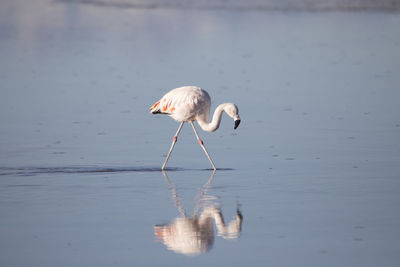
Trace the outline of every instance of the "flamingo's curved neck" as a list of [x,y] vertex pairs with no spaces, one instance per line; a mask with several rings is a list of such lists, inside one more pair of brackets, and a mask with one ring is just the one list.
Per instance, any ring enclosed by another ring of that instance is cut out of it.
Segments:
[[212,120],[210,123],[205,117],[201,117],[197,118],[197,121],[200,126],[204,131],[213,132],[218,129],[221,121],[222,114],[224,110],[225,104],[221,104],[215,109]]

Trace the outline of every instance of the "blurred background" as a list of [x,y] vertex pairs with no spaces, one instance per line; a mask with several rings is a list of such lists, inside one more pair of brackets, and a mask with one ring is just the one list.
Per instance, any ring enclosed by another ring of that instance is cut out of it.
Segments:
[[[399,1],[178,1],[36,0],[31,2],[2,0],[1,5],[1,102],[0,163],[6,166],[21,165],[114,163],[131,164],[139,160],[141,165],[154,165],[162,159],[153,156],[165,153],[176,125],[172,120],[159,116],[150,116],[147,111],[151,105],[170,89],[185,85],[197,85],[209,91],[213,101],[213,108],[221,102],[236,102],[244,116],[243,127],[239,133],[250,142],[239,141],[254,154],[262,147],[262,154],[277,142],[282,142],[282,150],[287,143],[293,150],[321,142],[315,149],[345,146],[354,135],[361,134],[367,139],[358,141],[377,149],[387,142],[398,143],[398,106],[399,32],[398,21]],[[228,149],[238,139],[223,131],[206,137],[218,149]],[[132,156],[135,150],[140,150],[140,157]],[[333,139],[343,134],[341,142]],[[229,140],[218,142],[222,135]],[[352,130],[346,133],[335,128]]]

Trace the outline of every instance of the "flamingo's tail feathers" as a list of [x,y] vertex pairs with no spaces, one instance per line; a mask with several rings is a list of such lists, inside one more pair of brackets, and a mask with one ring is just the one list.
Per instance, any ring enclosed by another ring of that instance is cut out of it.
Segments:
[[154,114],[162,113],[160,109],[160,101],[157,102],[153,105],[150,107],[150,111],[153,115]]
[[[166,114],[170,115],[171,114],[175,111],[175,108],[172,104],[171,106],[171,102],[163,101],[162,100],[163,104],[160,104],[160,100],[159,102],[158,100],[150,109],[150,112],[153,114]],[[163,102],[167,102],[165,103]]]

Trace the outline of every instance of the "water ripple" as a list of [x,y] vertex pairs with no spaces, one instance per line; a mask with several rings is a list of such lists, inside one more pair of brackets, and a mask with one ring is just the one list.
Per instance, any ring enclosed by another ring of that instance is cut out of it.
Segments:
[[[84,174],[109,173],[136,172],[160,172],[162,168],[158,167],[119,167],[97,166],[57,166],[55,167],[0,167],[0,176],[10,175],[25,176],[33,176],[39,174]],[[170,172],[190,170],[212,170],[210,169],[188,169],[173,167],[169,167],[164,171]],[[232,170],[234,169],[228,168],[219,168],[216,170]]]
[[182,0],[121,0],[117,1],[109,0],[53,0],[54,3],[73,4],[80,4],[106,8],[133,9],[144,9],[148,10],[163,9],[184,9],[207,10],[247,11],[253,11],[264,12],[268,11],[279,12],[305,12],[303,11],[313,12],[352,11],[350,12],[368,11],[391,12],[400,12],[400,0],[373,0],[369,1],[351,0],[290,0],[280,1],[282,0],[270,1],[254,0],[250,1],[232,0],[228,1],[224,0],[202,1]]

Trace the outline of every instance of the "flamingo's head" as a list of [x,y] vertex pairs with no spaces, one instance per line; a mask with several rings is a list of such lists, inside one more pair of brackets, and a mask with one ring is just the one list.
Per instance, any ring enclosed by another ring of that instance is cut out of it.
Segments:
[[234,119],[234,129],[236,129],[239,125],[241,121],[239,114],[239,110],[237,106],[235,104],[231,103],[227,103],[225,107],[224,106],[224,111],[232,118]]

